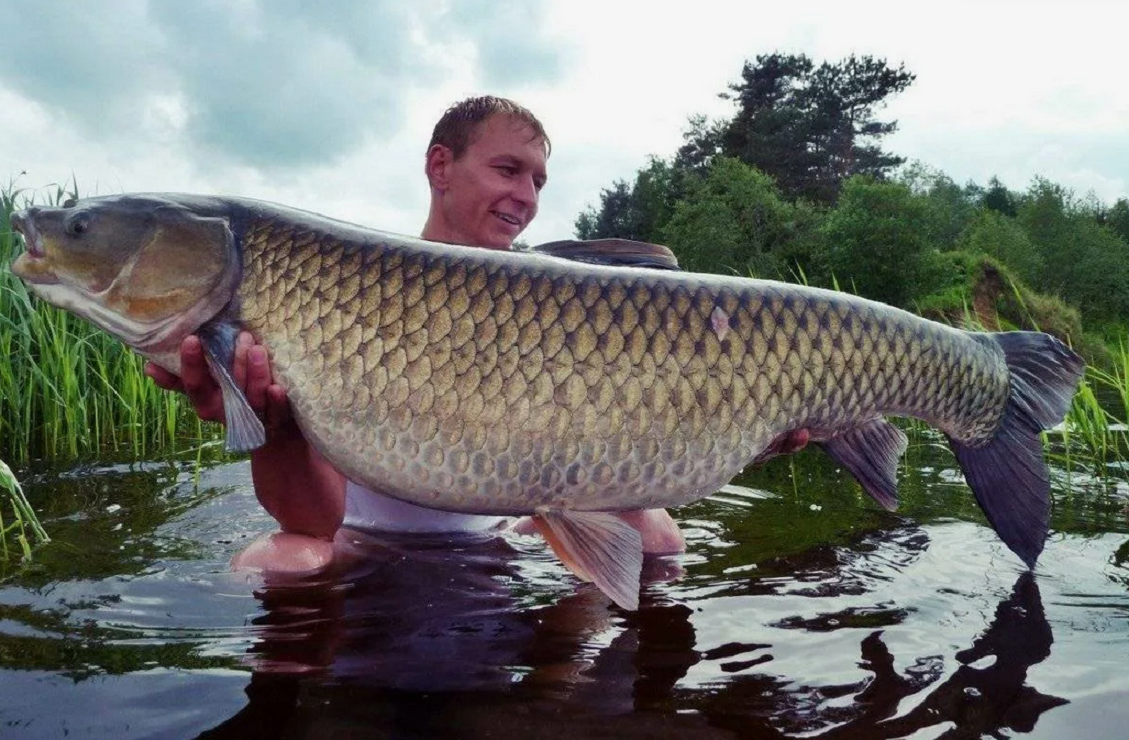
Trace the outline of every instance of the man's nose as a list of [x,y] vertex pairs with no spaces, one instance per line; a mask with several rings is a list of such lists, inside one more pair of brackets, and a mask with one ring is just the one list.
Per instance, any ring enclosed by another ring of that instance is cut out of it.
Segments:
[[519,178],[514,190],[513,197],[518,200],[528,205],[536,206],[539,196],[539,192],[535,184],[532,175]]

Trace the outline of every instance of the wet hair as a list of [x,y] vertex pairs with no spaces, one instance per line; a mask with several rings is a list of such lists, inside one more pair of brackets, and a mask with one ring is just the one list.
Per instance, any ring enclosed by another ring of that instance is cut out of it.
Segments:
[[542,124],[528,109],[509,99],[492,96],[481,96],[466,99],[450,106],[435,126],[427,151],[437,144],[448,147],[452,152],[455,159],[461,157],[471,142],[479,126],[493,115],[505,115],[531,128],[537,138],[543,139],[546,149],[546,157],[551,151],[551,144]]

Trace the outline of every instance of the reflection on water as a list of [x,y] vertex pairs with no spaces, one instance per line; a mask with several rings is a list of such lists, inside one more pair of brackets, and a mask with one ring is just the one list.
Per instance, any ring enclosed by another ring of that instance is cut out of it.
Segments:
[[[1034,576],[1025,572],[998,606],[987,629],[954,655],[957,669],[947,669],[941,656],[923,656],[901,672],[880,627],[900,621],[897,613],[849,611],[808,620],[788,620],[785,629],[823,631],[851,628],[858,636],[858,666],[869,675],[862,681],[837,686],[801,687],[755,669],[772,660],[773,644],[731,642],[705,651],[698,645],[691,607],[660,596],[646,598],[637,614],[618,612],[596,589],[584,588],[545,607],[519,610],[505,583],[518,577],[513,551],[501,537],[446,547],[434,542],[368,543],[364,568],[338,581],[267,587],[259,592],[265,613],[255,620],[258,640],[248,654],[255,671],[247,688],[248,706],[202,738],[277,737],[284,728],[295,737],[317,737],[376,720],[409,736],[452,737],[487,718],[497,731],[527,736],[554,736],[551,726],[567,715],[573,732],[583,727],[630,737],[673,736],[690,728],[726,731],[736,737],[896,738],[950,725],[966,737],[999,736],[1003,730],[1030,732],[1043,712],[1068,702],[1026,685],[1029,667],[1049,657],[1053,640]],[[691,668],[702,661],[714,662],[722,673],[740,675],[690,693],[678,689]],[[527,708],[524,713],[489,712],[490,705]],[[675,712],[657,727],[651,712]],[[911,547],[921,547],[923,538],[910,538]]]
[[540,737],[848,738],[1060,736],[1120,737],[1129,718],[1122,664],[1129,651],[1129,527],[1110,513],[1125,506],[1116,484],[1082,497],[1070,489],[1060,490],[1053,535],[1036,576],[1026,573],[986,527],[943,464],[921,464],[902,482],[906,503],[897,515],[877,510],[829,468],[776,466],[677,513],[690,542],[686,556],[648,560],[641,608],[632,614],[615,608],[595,588],[578,584],[533,537],[491,535],[452,539],[352,536],[350,566],[319,579],[266,583],[227,571],[227,558],[271,524],[252,499],[245,463],[210,468],[196,486],[190,465],[103,467],[33,480],[28,493],[54,512],[48,520],[56,539],[35,569],[0,587],[0,736],[32,737]]

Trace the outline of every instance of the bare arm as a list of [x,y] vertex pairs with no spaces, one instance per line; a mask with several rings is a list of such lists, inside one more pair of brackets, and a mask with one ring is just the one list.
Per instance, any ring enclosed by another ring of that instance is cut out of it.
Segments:
[[[251,406],[263,420],[267,430],[267,444],[251,453],[252,475],[256,496],[265,509],[278,521],[283,532],[306,535],[326,540],[331,540],[343,521],[345,501],[345,479],[306,440],[292,417],[285,391],[272,381],[266,348],[255,344],[251,334],[244,332],[237,339],[233,376],[245,393]],[[223,423],[224,417],[222,394],[208,371],[198,337],[188,336],[181,345],[181,377],[149,363],[145,371],[162,388],[181,391],[187,395],[201,419]]]

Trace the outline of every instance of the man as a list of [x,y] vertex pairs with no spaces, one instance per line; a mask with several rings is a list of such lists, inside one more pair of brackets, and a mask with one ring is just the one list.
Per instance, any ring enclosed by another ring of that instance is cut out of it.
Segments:
[[[258,500],[279,523],[281,531],[256,541],[233,560],[233,567],[292,572],[315,571],[333,562],[333,538],[342,526],[371,530],[426,532],[479,531],[503,525],[504,518],[448,513],[425,509],[358,486],[332,467],[305,439],[291,416],[285,390],[272,383],[267,349],[245,332],[237,341],[233,375],[268,428],[267,444],[251,453],[252,476]],[[436,125],[427,153],[425,168],[431,191],[430,211],[420,237],[428,240],[507,250],[537,214],[540,191],[546,182],[550,142],[540,122],[527,110],[509,100],[492,97],[466,99],[449,109]],[[182,345],[182,374],[179,378],[149,363],[145,370],[160,387],[185,391],[203,420],[223,421],[222,395],[208,372],[198,338],[189,336]],[[620,516],[641,533],[645,553],[669,553],[684,550],[684,542],[676,524],[663,509],[624,513]],[[529,532],[524,519],[515,526]]]

